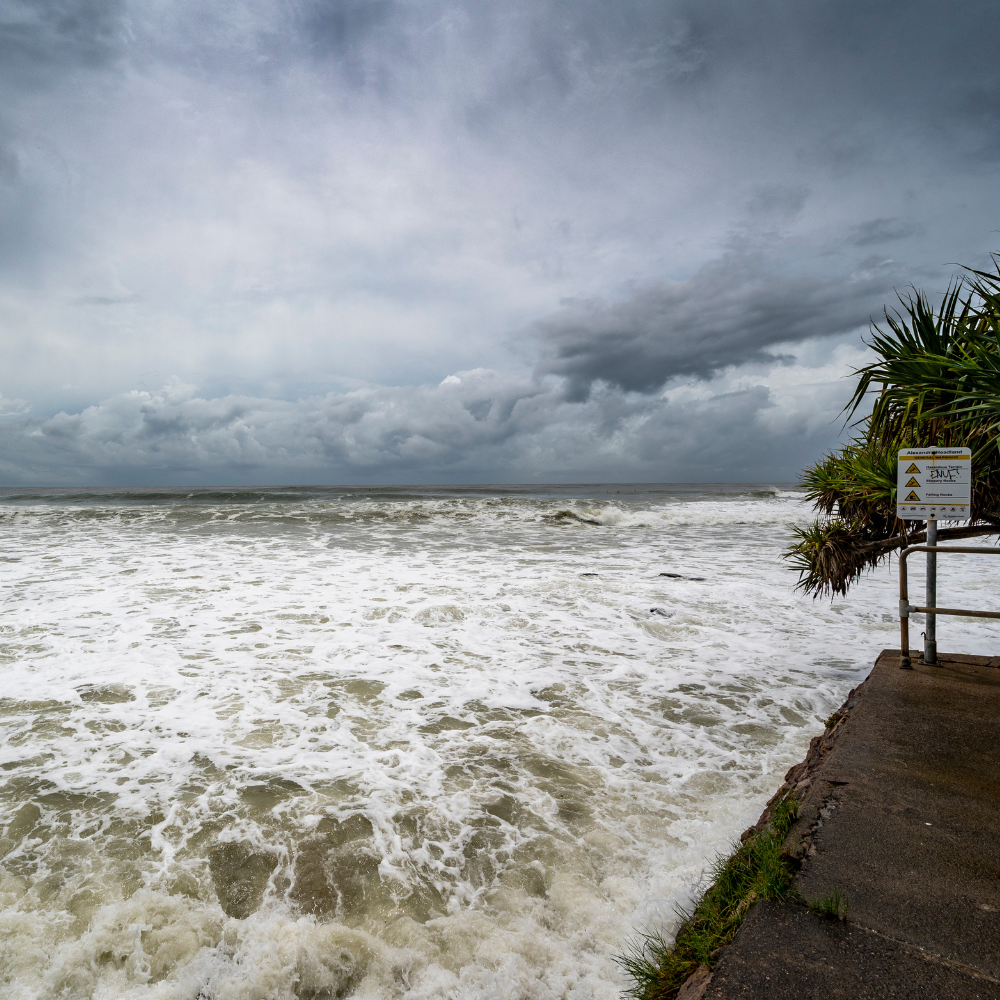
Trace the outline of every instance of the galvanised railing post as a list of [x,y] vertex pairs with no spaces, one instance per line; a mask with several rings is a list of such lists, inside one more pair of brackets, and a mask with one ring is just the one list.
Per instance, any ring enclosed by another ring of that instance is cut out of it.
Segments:
[[914,612],[932,615],[948,615],[1000,619],[1000,612],[995,612],[910,605],[908,599],[907,559],[912,552],[927,552],[935,555],[945,553],[976,554],[987,554],[1000,555],[1000,548],[971,547],[961,546],[914,545],[903,549],[899,556],[899,578],[900,600],[899,604],[901,643],[900,668],[905,669],[912,669],[909,646],[909,615]]

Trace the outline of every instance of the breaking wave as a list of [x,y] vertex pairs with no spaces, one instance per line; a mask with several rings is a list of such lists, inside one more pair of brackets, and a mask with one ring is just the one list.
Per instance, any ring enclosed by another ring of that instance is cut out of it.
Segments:
[[[882,648],[897,642],[891,579],[885,573],[862,582],[850,601],[814,602],[796,595],[780,556],[792,522],[808,515],[794,490],[751,488],[651,487],[185,491],[133,494],[9,490],[0,495],[0,534],[5,602],[0,632],[4,684],[0,706],[0,982],[10,998],[319,998],[342,997],[608,998],[623,986],[614,958],[630,934],[647,927],[670,928],[712,860],[755,817],[782,774]],[[993,565],[942,566],[940,590],[983,607],[1000,582]],[[961,624],[963,649],[994,649],[997,627],[974,621]]]

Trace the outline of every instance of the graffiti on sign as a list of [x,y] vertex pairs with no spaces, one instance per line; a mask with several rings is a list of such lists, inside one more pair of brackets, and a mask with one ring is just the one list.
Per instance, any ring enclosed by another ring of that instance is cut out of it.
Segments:
[[904,520],[924,520],[928,518],[954,519],[963,520],[969,517],[971,498],[971,451],[967,448],[910,448],[899,450],[898,457],[897,499],[897,517]]

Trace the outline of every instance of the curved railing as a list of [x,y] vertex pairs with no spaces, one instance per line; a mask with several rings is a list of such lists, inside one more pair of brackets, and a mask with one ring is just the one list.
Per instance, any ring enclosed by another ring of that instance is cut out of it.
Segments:
[[908,600],[907,557],[913,552],[925,552],[935,555],[945,553],[978,554],[989,554],[1000,555],[1000,547],[941,546],[933,545],[915,545],[903,549],[899,555],[900,600],[899,606],[901,637],[901,650],[900,667],[904,669],[912,669],[910,658],[909,639],[909,615],[915,612],[930,615],[949,615],[1000,619],[1000,612],[982,611],[911,605]]

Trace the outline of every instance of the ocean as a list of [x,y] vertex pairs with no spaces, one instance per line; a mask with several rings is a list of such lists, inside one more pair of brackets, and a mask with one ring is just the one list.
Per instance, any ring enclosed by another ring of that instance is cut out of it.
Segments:
[[[248,1000],[259,998],[614,998],[627,984],[614,958],[643,931],[671,932],[713,862],[747,826],[883,647],[899,646],[895,562],[833,602],[798,595],[783,555],[792,524],[812,519],[798,492],[783,484],[149,490],[0,490],[0,993],[5,998]],[[948,606],[988,608],[1000,588],[1000,559],[942,557],[938,593]],[[1000,628],[986,620],[940,620],[941,649],[996,654]]]

